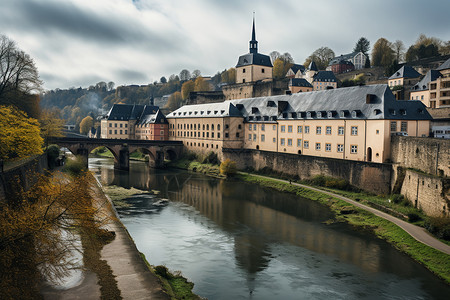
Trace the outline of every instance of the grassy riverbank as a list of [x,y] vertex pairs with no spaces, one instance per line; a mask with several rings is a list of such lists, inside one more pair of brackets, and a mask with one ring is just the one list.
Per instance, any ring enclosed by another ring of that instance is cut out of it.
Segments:
[[[417,241],[398,226],[388,221],[337,198],[325,194],[289,184],[281,182],[268,178],[257,177],[250,174],[239,174],[238,178],[247,182],[253,183],[278,190],[292,193],[305,198],[319,202],[330,207],[335,214],[336,221],[345,222],[357,227],[374,232],[378,237],[383,239],[390,243],[399,250],[407,254],[422,264],[438,276],[450,284],[450,256]],[[353,197],[360,199],[358,193],[354,193]],[[345,192],[347,197],[352,192]]]

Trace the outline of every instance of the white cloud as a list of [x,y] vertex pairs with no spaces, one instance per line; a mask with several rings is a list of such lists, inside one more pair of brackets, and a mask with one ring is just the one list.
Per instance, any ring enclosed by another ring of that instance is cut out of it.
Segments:
[[251,31],[252,12],[256,10],[256,28],[260,52],[267,54],[274,50],[291,53],[297,63],[303,63],[304,59],[316,49],[322,46],[329,46],[337,55],[351,52],[355,43],[362,36],[367,37],[373,45],[378,38],[384,37],[392,41],[400,39],[408,46],[422,33],[446,40],[450,40],[450,21],[446,14],[450,9],[450,2],[443,0],[433,0],[424,9],[422,1],[359,1],[355,0],[341,1],[325,0],[309,1],[287,0],[283,1],[257,0],[244,1],[234,0],[225,1],[197,0],[186,1],[166,0],[72,0],[68,1],[52,0],[3,0],[0,6],[0,33],[8,36],[35,59],[47,89],[87,86],[100,81],[113,81],[117,84],[146,84],[184,69],[200,69],[204,75],[210,75],[236,64],[238,56],[247,52]]

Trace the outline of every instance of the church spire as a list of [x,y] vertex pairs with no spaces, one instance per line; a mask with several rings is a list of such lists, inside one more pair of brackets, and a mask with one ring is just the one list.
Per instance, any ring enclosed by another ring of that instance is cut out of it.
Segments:
[[255,18],[253,13],[253,20],[252,35],[252,39],[249,43],[249,49],[250,53],[257,53],[258,51],[258,42],[256,41],[255,24]]

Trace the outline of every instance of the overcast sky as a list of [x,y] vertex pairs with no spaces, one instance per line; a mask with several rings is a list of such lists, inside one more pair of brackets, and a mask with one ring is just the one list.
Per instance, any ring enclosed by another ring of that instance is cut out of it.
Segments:
[[421,33],[450,41],[450,0],[371,0],[309,0],[224,0],[0,0],[0,32],[15,41],[20,48],[30,55],[35,61],[46,89],[77,87],[86,87],[101,81],[114,81],[116,85],[131,84],[148,84],[186,69],[190,70],[199,69],[204,76],[213,75],[219,71],[235,66],[239,56],[248,52],[248,42],[251,37],[252,13],[256,12],[256,33],[260,52],[266,54],[276,49],[279,53],[289,52],[297,63],[302,63],[313,51],[322,46],[330,47],[337,55],[350,53],[358,39],[364,35],[372,45],[382,36],[390,41],[402,40],[408,48]]

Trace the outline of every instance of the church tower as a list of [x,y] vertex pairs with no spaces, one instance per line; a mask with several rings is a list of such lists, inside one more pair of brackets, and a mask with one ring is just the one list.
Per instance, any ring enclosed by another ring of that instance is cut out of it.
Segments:
[[253,17],[252,32],[252,38],[249,43],[249,53],[240,56],[238,62],[236,66],[236,83],[239,84],[243,83],[254,82],[266,79],[272,79],[272,68],[273,68],[270,57],[266,55],[258,53],[258,43],[256,39],[255,23],[255,19]]

